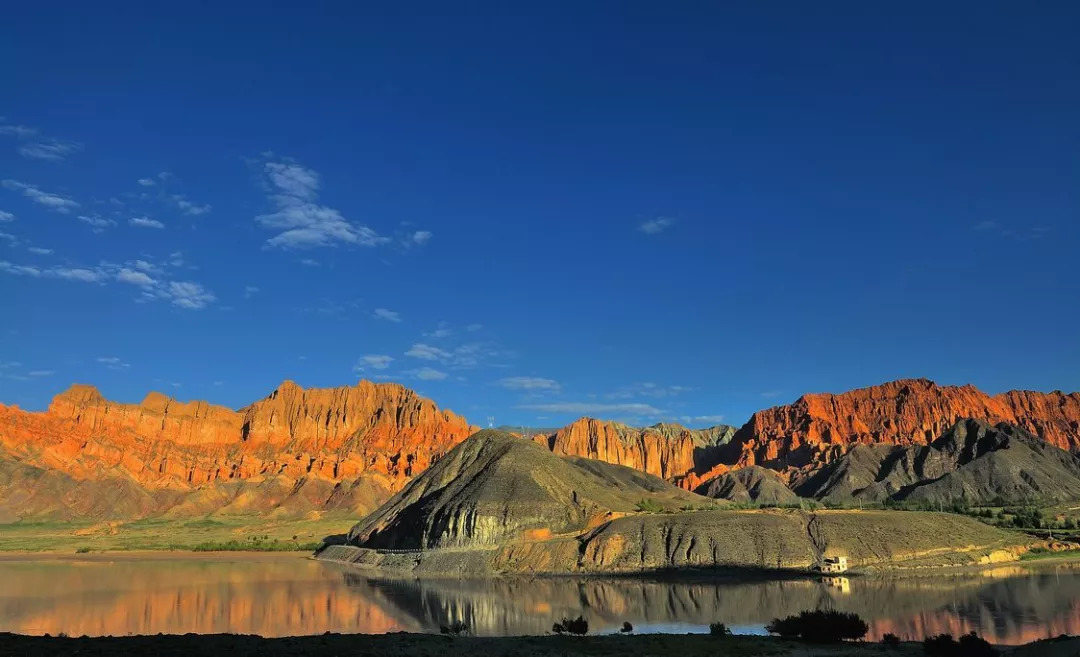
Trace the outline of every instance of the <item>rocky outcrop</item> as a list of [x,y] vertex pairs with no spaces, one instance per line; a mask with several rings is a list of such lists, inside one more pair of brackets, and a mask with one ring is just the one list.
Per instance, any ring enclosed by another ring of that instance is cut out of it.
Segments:
[[837,460],[825,466],[795,486],[800,494],[825,500],[845,502],[853,499],[878,502],[888,500],[950,504],[956,502],[972,504],[1009,503],[1053,503],[1080,499],[1080,457],[1052,445],[1014,426],[1003,423],[993,426],[979,420],[964,420],[957,423],[928,446],[857,445]]
[[993,423],[1004,422],[1019,426],[1055,446],[1072,451],[1080,450],[1080,393],[1012,391],[992,397],[972,386],[940,386],[926,379],[908,379],[837,394],[806,394],[792,404],[759,411],[736,433],[731,442],[732,449],[724,461],[744,465],[762,465],[774,469],[799,468],[831,462],[856,444],[927,445],[960,419],[973,418]]
[[765,505],[785,505],[799,503],[799,498],[787,485],[783,477],[776,472],[757,466],[746,466],[714,477],[705,485],[695,491],[710,498],[724,499],[737,502]]
[[[322,503],[351,499],[371,508],[476,430],[463,419],[400,385],[360,382],[357,386],[306,390],[287,380],[266,398],[238,411],[202,402],[182,402],[152,392],[139,404],[110,403],[92,386],[76,385],[56,397],[45,413],[31,413],[0,405],[0,448],[20,463],[81,481],[128,480],[147,490],[189,490],[252,480],[277,482],[274,487],[327,493]],[[285,499],[301,499],[294,495],[275,494],[265,496],[275,507]],[[354,490],[360,479],[370,482],[370,494]],[[319,495],[306,495],[317,508]]]
[[677,424],[663,423],[643,428],[634,428],[620,423],[587,418],[582,418],[550,435],[539,435],[534,440],[546,445],[556,454],[594,459],[634,468],[665,479],[676,481],[695,472],[705,472],[717,463],[722,453],[722,447],[730,441],[735,431],[733,427],[722,425],[699,430],[688,429]]

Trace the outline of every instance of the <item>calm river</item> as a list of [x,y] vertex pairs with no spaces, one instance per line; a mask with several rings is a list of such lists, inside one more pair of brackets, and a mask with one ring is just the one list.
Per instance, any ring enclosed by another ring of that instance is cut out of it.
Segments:
[[40,556],[0,555],[0,630],[27,634],[110,635],[170,633],[250,633],[272,636],[341,632],[378,633],[397,631],[437,632],[439,625],[460,618],[482,636],[547,633],[555,619],[582,614],[589,620],[592,633],[614,632],[627,620],[639,631],[705,632],[710,622],[722,621],[740,633],[760,633],[769,619],[816,607],[856,611],[870,623],[872,639],[889,632],[911,640],[946,631],[955,635],[973,630],[995,643],[1021,643],[1064,633],[1080,635],[1080,569],[1077,565],[1005,566],[960,576],[854,577],[826,582],[805,580],[789,581],[586,579],[515,579],[482,581],[373,579],[354,571],[288,554],[179,555],[159,554]]

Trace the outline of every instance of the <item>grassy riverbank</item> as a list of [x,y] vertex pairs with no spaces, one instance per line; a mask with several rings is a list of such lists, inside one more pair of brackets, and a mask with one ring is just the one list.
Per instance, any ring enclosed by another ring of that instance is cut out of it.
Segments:
[[211,516],[194,519],[148,519],[129,522],[73,523],[47,522],[24,522],[0,525],[0,551],[18,551],[76,553],[141,550],[212,551],[313,551],[326,535],[343,533],[354,521],[353,515],[346,513],[329,514],[311,514],[307,517],[278,519],[261,516]]
[[[859,643],[811,645],[769,637],[739,636],[722,638],[705,635],[661,635],[570,637],[551,636],[531,637],[450,638],[441,636],[410,634],[373,635],[348,635],[334,634],[266,639],[255,636],[222,635],[144,636],[94,638],[50,638],[0,634],[0,656],[13,655],[44,657],[78,655],[88,657],[122,654],[148,654],[189,657],[228,655],[304,656],[375,655],[390,657],[441,657],[449,651],[480,657],[530,656],[535,657],[643,657],[653,655],[678,655],[682,657],[713,657],[720,654],[731,657],[792,657],[810,655],[817,657],[916,657],[924,654],[921,644],[913,642],[890,646],[876,643]],[[1002,657],[1074,657],[1080,653],[1080,637],[1039,642],[1025,646],[1001,649]]]

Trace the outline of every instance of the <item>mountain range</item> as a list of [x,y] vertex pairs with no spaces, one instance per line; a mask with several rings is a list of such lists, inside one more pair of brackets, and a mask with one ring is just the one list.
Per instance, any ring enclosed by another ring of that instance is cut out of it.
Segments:
[[[463,418],[397,384],[361,382],[354,386],[306,390],[287,380],[265,398],[238,410],[202,402],[183,402],[152,392],[139,404],[110,403],[93,386],[75,385],[56,396],[44,413],[0,406],[0,523],[29,517],[47,519],[169,517],[258,512],[289,516],[340,508],[362,514],[374,510],[477,430]],[[1080,496],[1080,393],[1012,391],[991,397],[972,386],[940,386],[926,379],[906,379],[838,394],[806,394],[791,404],[758,411],[741,428],[723,425],[698,430],[666,423],[640,428],[584,417],[559,430],[528,432],[527,441],[556,455],[626,466],[696,493],[730,500],[785,504],[804,496],[835,501],[990,499],[1074,499]],[[594,467],[582,470],[593,477],[606,477]]]

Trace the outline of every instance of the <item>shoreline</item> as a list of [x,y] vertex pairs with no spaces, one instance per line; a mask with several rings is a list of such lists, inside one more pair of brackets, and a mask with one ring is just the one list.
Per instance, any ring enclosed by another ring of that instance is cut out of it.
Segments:
[[[274,657],[299,654],[319,657],[346,654],[374,654],[404,657],[438,657],[450,650],[479,657],[507,657],[525,654],[535,657],[576,656],[589,657],[598,656],[642,657],[659,654],[701,655],[726,654],[744,657],[806,655],[811,648],[817,657],[853,657],[873,655],[912,657],[923,654],[922,642],[903,642],[893,645],[875,642],[811,644],[769,636],[739,635],[723,637],[707,635],[648,634],[573,636],[456,637],[431,634],[396,633],[392,634],[332,634],[265,638],[255,635],[214,634],[158,635],[80,638],[37,636],[0,633],[0,655],[23,655],[46,657],[77,654],[87,657],[121,654],[151,654],[182,657],[256,654]],[[1000,655],[1018,657],[1069,657],[1080,653],[1080,637],[1059,637],[1016,646],[997,646]]]

